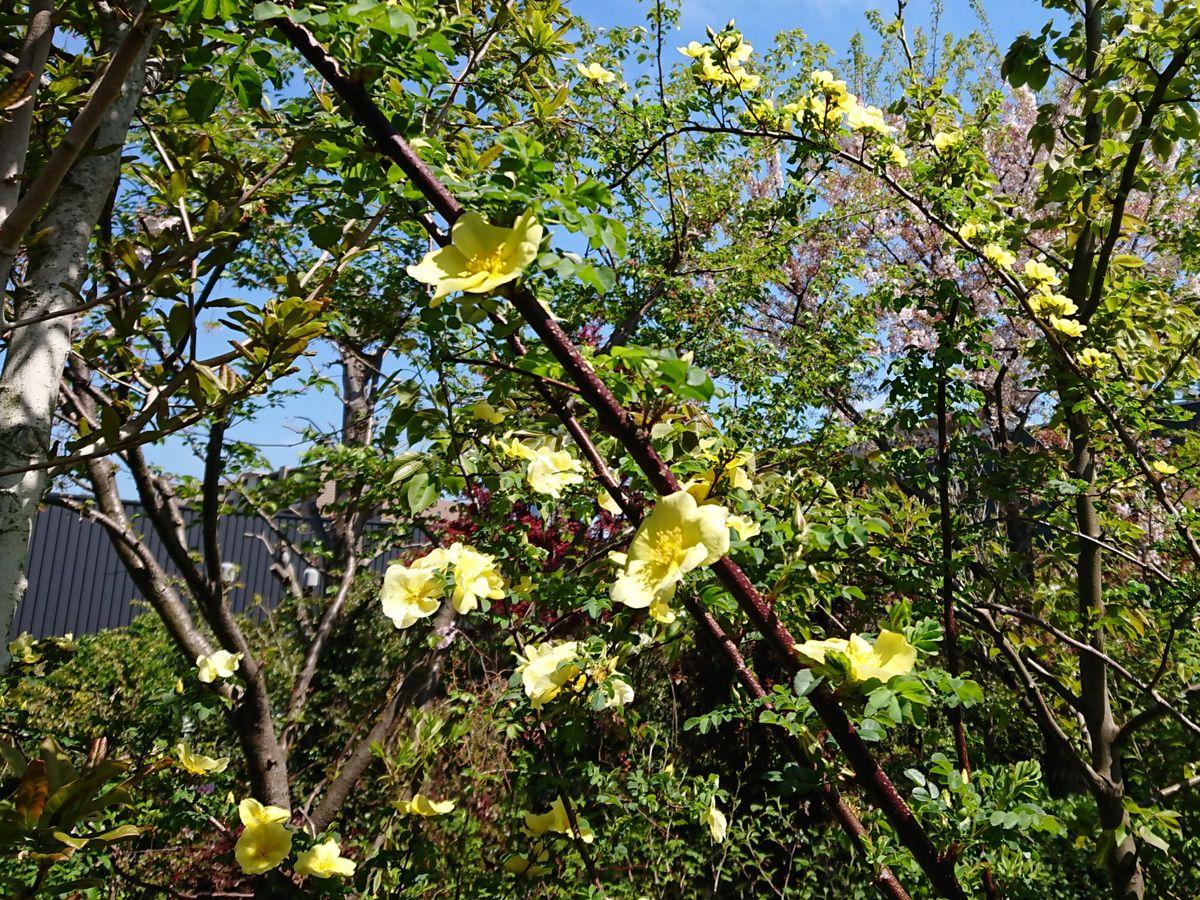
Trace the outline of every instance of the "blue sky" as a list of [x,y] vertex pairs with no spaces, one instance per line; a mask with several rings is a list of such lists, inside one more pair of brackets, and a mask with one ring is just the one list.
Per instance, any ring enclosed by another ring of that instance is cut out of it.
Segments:
[[[733,18],[752,44],[767,47],[778,31],[800,27],[812,41],[822,41],[838,52],[845,50],[853,33],[868,30],[865,14],[868,10],[879,9],[889,16],[895,15],[895,0],[682,0],[682,17],[679,35],[684,41],[703,38],[705,26],[719,28]],[[1034,0],[983,0],[989,25],[998,44],[1004,48],[1021,32],[1039,30],[1051,14]],[[575,0],[569,7],[595,24],[605,26],[640,23],[654,4],[635,0]],[[980,26],[969,0],[944,0],[940,29],[962,35]],[[933,3],[929,0],[909,0],[905,20],[913,26],[929,25]]]
[[[855,31],[870,32],[864,13],[874,7],[894,15],[894,3],[877,0],[684,0],[678,38],[680,43],[703,38],[706,24],[720,28],[732,17],[752,44],[766,48],[780,30],[801,28],[811,40],[824,42],[838,55],[845,51]],[[259,445],[273,466],[294,465],[302,448],[297,444],[298,432],[310,423],[331,429],[340,417],[339,405],[332,391],[319,394],[312,392],[282,407],[263,409],[252,423],[243,423],[230,436]],[[1033,0],[990,0],[986,3],[990,30],[1003,49],[1021,32],[1039,30],[1050,14]],[[569,7],[597,26],[606,27],[643,23],[652,4],[635,0],[574,0]],[[178,474],[199,475],[203,465],[180,440],[169,440],[165,445],[148,449],[150,458],[165,469]],[[940,30],[962,35],[981,26],[968,0],[945,0]],[[932,0],[910,0],[905,17],[912,28],[930,25]],[[300,362],[305,371],[318,366],[336,380],[338,371],[331,365],[331,354],[322,350],[316,358]],[[124,493],[131,494],[131,485],[123,483]],[[225,348],[213,345],[214,354]]]

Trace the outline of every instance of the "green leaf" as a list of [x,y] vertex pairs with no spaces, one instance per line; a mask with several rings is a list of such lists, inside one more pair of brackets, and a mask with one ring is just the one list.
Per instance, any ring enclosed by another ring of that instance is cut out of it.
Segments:
[[279,18],[288,18],[290,11],[285,7],[273,2],[259,2],[254,7],[252,14],[255,21],[261,21]]
[[194,122],[202,125],[209,120],[217,108],[224,94],[224,86],[219,82],[209,79],[199,79],[191,84],[185,96],[184,105],[187,112]]
[[436,501],[438,493],[435,487],[429,483],[429,475],[424,472],[420,472],[413,476],[409,483],[406,494],[406,498],[410,511],[414,514],[422,512]]
[[137,837],[142,833],[140,828],[131,824],[125,824],[92,837],[92,839],[111,843],[115,841]]

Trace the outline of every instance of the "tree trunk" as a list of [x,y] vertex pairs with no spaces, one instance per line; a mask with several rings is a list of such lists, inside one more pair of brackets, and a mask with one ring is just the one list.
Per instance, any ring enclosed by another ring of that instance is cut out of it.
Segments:
[[[51,430],[63,369],[71,344],[73,321],[67,315],[15,329],[9,342],[0,379],[0,468],[40,466],[32,471],[0,478],[0,626],[7,633],[26,587],[25,562],[33,522],[48,481],[45,467],[51,456]],[[36,228],[43,235],[29,251],[28,271],[13,303],[19,318],[69,310],[85,277],[88,248],[94,231],[119,175],[122,147],[145,81],[145,60],[151,41],[144,39],[115,101],[107,107],[94,133],[95,146],[115,148],[108,153],[85,156],[69,169]],[[112,55],[123,43],[124,27],[115,15],[108,15],[101,51]],[[7,641],[0,641],[0,671],[8,665]]]
[[[1092,785],[1102,828],[1124,836],[1113,848],[1107,864],[1116,900],[1141,900],[1145,892],[1144,876],[1136,843],[1129,829],[1129,817],[1123,806],[1125,791],[1121,759],[1117,745],[1118,728],[1114,720],[1106,662],[1094,655],[1081,652],[1079,662],[1081,707],[1090,745],[1090,762],[1095,775]],[[1088,485],[1075,498],[1075,521],[1078,534],[1077,595],[1079,614],[1087,633],[1081,637],[1102,654],[1106,646],[1101,621],[1105,613],[1100,519],[1095,504],[1095,460],[1091,445],[1091,429],[1086,417],[1075,411],[1080,399],[1075,384],[1063,382],[1059,394],[1068,410],[1067,423],[1072,443],[1071,477]]]

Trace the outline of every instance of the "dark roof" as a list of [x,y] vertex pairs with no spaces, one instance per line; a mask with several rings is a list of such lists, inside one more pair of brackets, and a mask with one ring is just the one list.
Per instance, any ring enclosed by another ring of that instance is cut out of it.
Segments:
[[[23,600],[18,604],[9,639],[25,631],[35,638],[89,633],[130,624],[134,617],[148,610],[111,543],[105,528],[51,503],[41,508],[35,524],[26,563],[28,586]],[[244,612],[257,606],[270,610],[283,597],[283,586],[271,570],[274,558],[258,534],[277,544],[271,525],[258,515],[222,516],[218,531],[223,560],[238,566],[237,580],[230,592],[230,605],[235,612]],[[169,574],[177,573],[152,527],[142,521],[142,504],[126,500],[125,511],[130,523],[140,530],[150,551]],[[312,521],[295,514],[282,514],[275,519],[276,525],[294,545],[316,541]],[[406,542],[387,542],[369,564],[371,570],[381,575],[389,562],[404,552]],[[199,547],[199,514],[185,509],[184,516],[192,546]],[[367,526],[368,554],[372,553],[371,538],[386,539],[390,526],[378,521]],[[292,566],[299,578],[307,564],[294,553]]]

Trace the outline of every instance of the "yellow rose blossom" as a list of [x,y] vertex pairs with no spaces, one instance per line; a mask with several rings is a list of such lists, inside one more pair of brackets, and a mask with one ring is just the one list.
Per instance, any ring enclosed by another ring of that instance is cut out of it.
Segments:
[[303,877],[309,876],[324,879],[334,876],[352,876],[356,868],[354,861],[341,856],[340,845],[332,838],[321,844],[318,844],[298,855],[294,870],[296,875]]
[[583,671],[575,663],[578,657],[578,642],[567,641],[556,644],[546,642],[526,645],[525,656],[519,656],[520,663],[515,671],[521,675],[525,692],[534,709],[538,709],[558,696],[563,687],[578,680]]
[[211,683],[220,678],[228,678],[233,676],[240,666],[241,652],[234,654],[224,650],[220,650],[209,656],[200,655],[196,658],[196,665],[198,672],[197,678],[204,683]]
[[491,225],[479,213],[471,211],[461,215],[451,229],[451,245],[430,252],[418,264],[409,266],[406,271],[413,279],[436,288],[430,305],[437,306],[445,296],[454,292],[487,293],[518,278],[536,257],[544,231],[531,210],[523,213],[510,229]]
[[1077,362],[1080,368],[1086,372],[1093,373],[1097,372],[1103,369],[1111,362],[1112,358],[1110,354],[1090,347],[1082,350],[1076,357]]
[[386,570],[380,596],[383,612],[390,618],[398,629],[408,628],[419,619],[432,615],[439,608],[445,589],[443,578],[433,565],[415,565],[411,567],[393,563]]
[[677,618],[676,613],[670,604],[673,597],[673,590],[670,596],[656,595],[648,607],[648,612],[651,618],[663,625],[669,625],[675,622]]
[[[719,481],[724,482],[729,488],[753,491],[753,482],[745,468],[754,460],[753,453],[740,452],[723,464],[719,469],[713,468],[688,481],[684,487],[699,503],[703,503],[711,495],[714,485]],[[717,456],[710,453],[704,453],[705,458],[717,460]]]
[[613,73],[607,70],[598,63],[593,62],[587,65],[580,63],[576,64],[576,69],[580,75],[584,78],[599,84],[605,84],[610,83],[616,80],[617,76]]
[[1051,314],[1048,319],[1049,325],[1056,331],[1068,337],[1076,338],[1080,336],[1087,330],[1086,326],[1073,319],[1059,317]]
[[897,129],[893,126],[887,124],[883,117],[883,110],[870,106],[863,106],[855,102],[848,108],[846,116],[846,124],[853,131],[884,135],[889,135],[895,133]]
[[810,79],[816,89],[827,96],[843,96],[847,94],[845,81],[836,79],[832,72],[825,70],[815,70],[810,73]]
[[874,678],[886,683],[891,677],[911,673],[916,661],[917,651],[902,634],[883,629],[873,645],[860,635],[852,635],[849,640],[837,638],[822,640],[809,640],[795,648],[797,653],[817,664],[824,664],[827,651],[838,651],[846,656],[850,663],[849,680],[853,683],[861,683]]
[[611,676],[606,680],[613,690],[612,695],[607,698],[604,708],[623,707],[633,702],[635,698],[635,692],[632,686],[620,677]]
[[43,658],[35,647],[35,642],[28,632],[24,632],[8,644],[8,652],[14,661],[29,665],[37,662]]
[[728,553],[730,538],[727,522],[728,511],[716,504],[699,505],[685,489],[660,499],[649,516],[644,519],[630,544],[622,570],[611,590],[612,601],[636,608],[656,607],[651,612],[660,622],[670,612],[666,605],[673,597],[677,587],[687,573],[699,567],[709,565]]
[[1031,259],[1024,264],[1024,273],[1027,278],[1040,286],[1058,286],[1062,280],[1052,267],[1036,260]]
[[679,52],[695,61],[691,69],[695,77],[703,81],[721,85],[732,85],[742,90],[754,90],[761,84],[761,76],[747,72],[743,65],[753,53],[753,47],[744,41],[738,32],[718,34],[713,45],[704,45],[692,40],[687,47],[678,48]]
[[463,545],[455,544],[448,548],[443,547],[435,548],[423,557],[417,559],[411,563],[411,568],[443,571],[453,564],[457,558],[458,549]]
[[549,860],[549,852],[540,844],[535,844],[532,853],[533,860],[519,854],[513,854],[504,863],[505,870],[520,877],[539,877],[549,874],[552,870],[544,864]]
[[514,436],[510,441],[507,436],[504,438],[494,440],[494,446],[504,455],[511,458],[517,458],[527,460],[532,460],[537,452]]
[[534,491],[558,498],[565,487],[583,482],[583,466],[566,450],[541,449],[536,451],[528,464],[526,478],[527,482]]
[[495,425],[501,423],[508,414],[504,411],[496,408],[486,401],[481,400],[472,405],[471,411],[473,418]]
[[587,827],[581,823],[577,804],[573,804],[573,810],[579,829],[577,835],[572,828],[561,797],[554,799],[548,812],[538,815],[528,812],[524,813],[525,828],[530,835],[539,836],[549,832],[568,835],[590,845],[594,840],[594,833]]
[[909,166],[909,159],[904,149],[898,145],[894,144],[887,148],[887,159],[891,164],[900,168],[905,168]]
[[741,90],[748,91],[756,90],[761,85],[761,76],[757,74],[752,74],[740,67],[733,70],[732,74],[733,78],[733,84]]
[[176,746],[176,754],[178,758],[178,765],[189,773],[196,775],[216,774],[222,772],[228,767],[229,757],[215,758],[189,751],[185,744],[181,743]]
[[1029,299],[1030,306],[1037,318],[1047,318],[1051,316],[1066,317],[1074,315],[1078,310],[1076,304],[1064,295],[1054,293],[1042,292],[1031,295]]
[[1153,469],[1160,474],[1166,476],[1171,476],[1178,473],[1178,468],[1162,460],[1156,460],[1152,465]]
[[623,512],[620,506],[607,489],[602,488],[598,493],[596,499],[598,504],[601,509],[615,516],[620,516]]
[[470,547],[457,543],[446,551],[453,556],[454,566],[452,602],[458,614],[465,615],[477,609],[481,598],[498,599],[504,597],[504,580],[495,567],[495,557],[482,553]]
[[245,874],[255,875],[262,874],[278,866],[290,854],[292,842],[292,833],[283,825],[278,823],[249,825],[245,828],[235,844],[235,859]]
[[744,541],[761,534],[761,528],[758,523],[751,519],[740,515],[729,515],[727,518],[727,526],[735,531],[739,539]]
[[417,792],[410,800],[403,800],[396,804],[396,808],[401,814],[428,817],[433,817],[450,813],[455,808],[454,800],[432,801]]
[[935,149],[940,152],[944,151],[960,143],[962,136],[961,132],[957,130],[949,130],[936,133],[933,138],[933,144]]
[[714,796],[701,818],[701,823],[708,827],[713,842],[722,843],[726,840],[728,823],[726,817],[717,806],[716,796]]
[[983,254],[985,258],[999,269],[1010,270],[1017,257],[1007,249],[995,243],[991,243],[986,245],[983,249]]
[[242,824],[248,828],[263,825],[286,823],[290,820],[291,814],[289,810],[275,806],[265,805],[252,798],[245,798],[239,804],[239,816]]
[[753,53],[753,46],[744,41],[740,32],[731,31],[719,35],[715,38],[714,45],[725,54],[727,58],[737,63],[745,63]]
[[981,234],[981,228],[978,222],[968,221],[959,227],[958,232],[959,237],[968,243],[974,240]]

